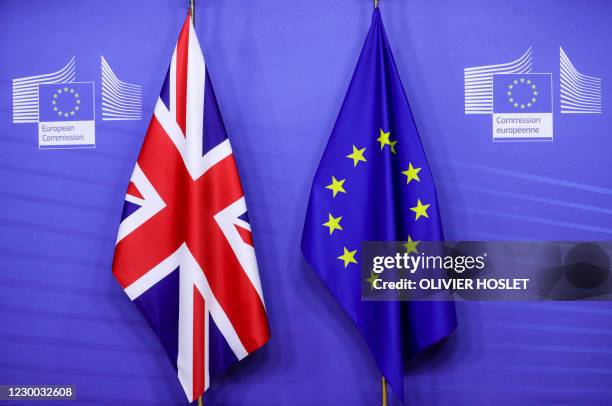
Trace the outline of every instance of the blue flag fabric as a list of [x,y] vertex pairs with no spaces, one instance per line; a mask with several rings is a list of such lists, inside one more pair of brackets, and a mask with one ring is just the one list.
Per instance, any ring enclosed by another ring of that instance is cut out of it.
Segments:
[[381,371],[398,397],[403,400],[403,365],[410,356],[447,336],[457,326],[453,302],[381,302],[361,300],[360,244],[364,241],[406,241],[412,246],[422,240],[438,241],[443,239],[434,184],[411,111],[395,64],[378,7],[374,12],[371,26],[340,112],[313,181],[302,240],[302,249],[306,259],[326,284],[362,333]]

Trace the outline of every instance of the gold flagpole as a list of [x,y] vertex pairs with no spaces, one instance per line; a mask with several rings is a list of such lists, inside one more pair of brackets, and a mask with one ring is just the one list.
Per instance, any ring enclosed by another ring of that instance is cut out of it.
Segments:
[[377,8],[379,4],[379,0],[374,0],[374,8]]
[[387,386],[385,377],[383,375],[382,380],[382,406],[388,406],[387,391]]

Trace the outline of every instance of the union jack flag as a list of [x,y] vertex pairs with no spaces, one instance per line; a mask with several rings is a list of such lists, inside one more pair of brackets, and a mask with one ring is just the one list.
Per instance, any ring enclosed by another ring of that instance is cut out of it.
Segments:
[[245,199],[232,152],[194,27],[189,14],[182,29],[152,118],[128,187],[115,250],[113,273],[130,298],[142,312],[156,333],[178,373],[178,377],[189,401],[197,399],[209,386],[213,377],[234,362],[242,359],[265,344],[269,338],[269,330]]

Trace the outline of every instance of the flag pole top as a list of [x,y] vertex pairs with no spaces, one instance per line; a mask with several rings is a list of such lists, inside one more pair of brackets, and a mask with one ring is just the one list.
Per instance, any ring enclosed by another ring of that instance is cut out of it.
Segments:
[[379,4],[379,0],[374,0],[374,8],[378,8]]
[[190,13],[192,22],[195,26],[195,0],[188,0],[188,10]]

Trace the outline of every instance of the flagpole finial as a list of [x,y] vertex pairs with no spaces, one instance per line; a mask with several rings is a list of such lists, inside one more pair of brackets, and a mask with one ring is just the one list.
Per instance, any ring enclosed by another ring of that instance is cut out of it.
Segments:
[[192,22],[195,26],[195,0],[189,0],[188,9],[190,13]]
[[379,4],[379,0],[374,0],[374,8],[378,8]]

